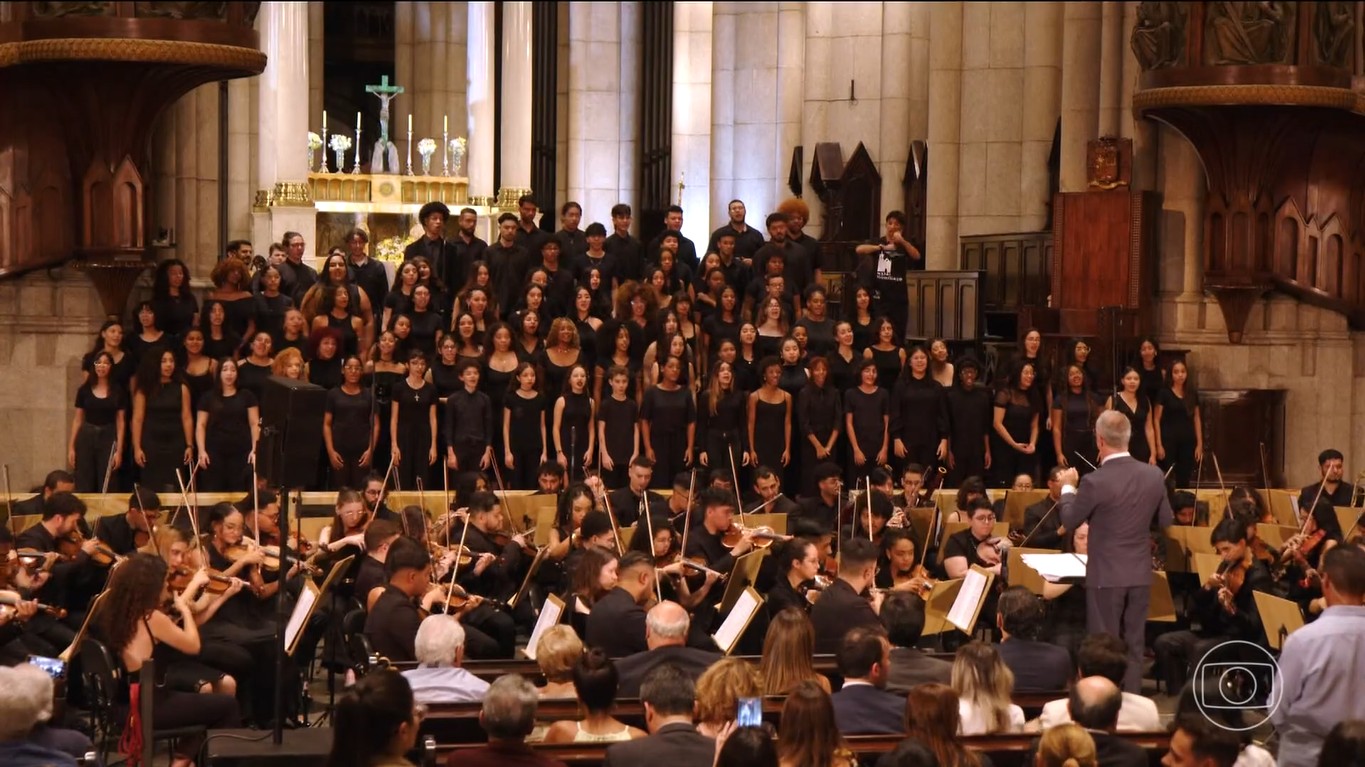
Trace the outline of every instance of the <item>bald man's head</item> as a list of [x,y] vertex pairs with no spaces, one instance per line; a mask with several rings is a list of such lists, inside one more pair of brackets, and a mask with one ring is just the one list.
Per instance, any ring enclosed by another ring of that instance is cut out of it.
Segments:
[[681,646],[685,645],[689,629],[689,615],[678,603],[664,600],[648,611],[646,625],[646,641],[649,649],[668,646]]
[[1119,712],[1122,705],[1122,693],[1118,686],[1108,679],[1100,676],[1091,676],[1080,679],[1073,685],[1069,698],[1069,709],[1072,720],[1085,728],[1113,732],[1117,727]]

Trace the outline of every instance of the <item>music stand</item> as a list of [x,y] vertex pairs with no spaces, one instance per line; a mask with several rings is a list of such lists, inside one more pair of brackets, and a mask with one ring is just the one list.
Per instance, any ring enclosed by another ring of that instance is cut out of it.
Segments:
[[1280,652],[1287,637],[1305,625],[1304,617],[1298,604],[1292,601],[1259,591],[1253,591],[1253,595],[1264,631],[1270,648]]
[[729,612],[742,593],[756,581],[760,566],[767,553],[767,548],[759,548],[743,555],[736,559],[727,580],[726,589],[719,607],[719,613],[723,615]]
[[1147,620],[1154,622],[1177,622],[1177,616],[1173,596],[1166,573],[1161,571],[1154,571],[1151,587]]

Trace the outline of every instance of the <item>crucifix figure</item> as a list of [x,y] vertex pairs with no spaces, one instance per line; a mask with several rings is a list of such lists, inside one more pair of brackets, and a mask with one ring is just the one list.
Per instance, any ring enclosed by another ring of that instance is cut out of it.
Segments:
[[389,102],[405,90],[402,86],[390,85],[388,76],[381,76],[381,83],[377,85],[369,85],[365,87],[366,92],[376,95],[381,100],[380,125],[380,136],[374,147],[372,154],[371,173],[399,173],[398,152],[395,144],[389,140]]

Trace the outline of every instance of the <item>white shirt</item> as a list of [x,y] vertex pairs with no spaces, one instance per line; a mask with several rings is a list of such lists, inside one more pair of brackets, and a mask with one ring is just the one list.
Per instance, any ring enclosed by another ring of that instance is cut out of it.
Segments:
[[[959,697],[960,735],[964,736],[983,735],[991,732],[991,727],[986,714],[973,703]],[[1025,723],[1025,718],[1022,708],[1015,704],[1009,704],[1009,732],[1021,732]]]
[[489,687],[488,683],[464,669],[455,667],[420,667],[403,671],[402,675],[407,679],[412,688],[415,701],[421,703],[465,703],[482,701]]
[[[1112,460],[1121,457],[1131,457],[1131,454],[1127,451],[1110,454],[1100,460],[1100,467]],[[1060,491],[1062,495],[1076,492],[1076,488],[1069,484],[1065,484]]]
[[[1158,732],[1162,730],[1159,712],[1155,702],[1148,698],[1134,693],[1124,692],[1122,696],[1122,703],[1118,718],[1117,730],[1123,732]],[[1067,698],[1050,701],[1044,705],[1039,720],[1040,727],[1045,730],[1057,725],[1071,722]]]

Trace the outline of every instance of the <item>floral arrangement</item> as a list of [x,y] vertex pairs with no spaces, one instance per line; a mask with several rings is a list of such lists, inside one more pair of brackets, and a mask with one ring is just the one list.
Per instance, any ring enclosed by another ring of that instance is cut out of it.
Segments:
[[330,148],[335,152],[344,152],[350,149],[352,145],[351,139],[346,135],[338,133],[331,136],[330,141]]
[[419,154],[425,157],[429,157],[434,154],[437,145],[435,140],[431,138],[424,138],[419,141],[417,146]]
[[381,261],[396,263],[402,263],[406,241],[404,237],[395,236],[380,241],[375,245],[373,253],[374,257]]
[[315,151],[323,146],[322,138],[317,133],[309,131],[307,137],[307,145],[310,152]]

